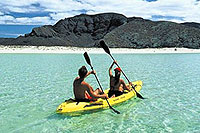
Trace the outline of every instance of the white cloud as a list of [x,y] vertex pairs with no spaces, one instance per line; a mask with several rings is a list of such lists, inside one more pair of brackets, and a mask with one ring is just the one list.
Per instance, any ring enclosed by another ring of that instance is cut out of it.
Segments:
[[[159,0],[154,2],[150,2],[134,0],[125,1],[121,1],[121,3],[116,4],[113,2],[111,2],[113,0],[109,0],[110,2],[106,1],[108,6],[104,6],[100,4],[95,6],[93,9],[94,11],[91,13],[96,13],[107,11],[114,12],[118,12],[124,14],[129,17],[135,16],[139,16],[148,19],[150,19],[152,15],[172,16],[183,17],[185,18],[185,21],[189,21],[187,18],[190,16],[199,16],[200,14],[199,10],[200,12],[199,1],[198,3],[194,0]],[[200,18],[196,18],[196,21],[200,22]],[[91,1],[93,0],[89,0]]]
[[[192,0],[159,0],[152,2],[148,2],[144,0],[125,0],[121,1],[111,0],[79,0],[79,2],[75,0],[22,0],[18,1],[14,0],[2,0],[0,3],[1,8],[8,12],[10,11],[22,13],[38,11],[43,12],[52,12],[46,17],[42,17],[43,21],[38,18],[23,18],[30,24],[32,20],[34,25],[36,23],[49,24],[49,23],[53,24],[57,21],[64,18],[69,17],[80,14],[80,10],[84,10],[88,11],[87,14],[93,14],[109,12],[114,12],[123,14],[129,17],[137,16],[138,17],[142,17],[146,19],[152,19],[152,15],[162,16],[166,16],[165,20],[169,20],[167,17],[172,15],[173,19],[170,21],[179,22],[192,21],[200,23],[200,1]],[[22,22],[23,24],[22,18],[16,18],[16,22],[18,23]],[[3,14],[1,9],[0,14]],[[39,4],[39,7],[35,6]],[[182,20],[177,18],[183,18]],[[53,20],[48,17],[50,16]]]
[[45,11],[56,12],[66,12],[74,10],[75,11],[77,10],[88,9],[92,8],[92,6],[86,3],[83,3],[83,4],[74,0],[56,0],[54,1],[43,1],[40,3],[42,7],[45,7],[46,8]]
[[15,18],[11,16],[7,15],[3,16],[0,16],[0,24],[6,24],[12,22],[13,22],[13,21]]
[[50,15],[52,18],[52,19],[56,21],[62,19],[72,17],[81,13],[82,12],[73,11],[75,12],[66,12],[54,13],[50,13]]
[[37,17],[29,18],[25,17],[23,18],[16,18],[15,21],[16,23],[21,24],[30,24],[41,25],[45,23],[46,24],[51,24],[52,22],[51,21],[53,20],[50,20],[50,17]]
[[6,10],[6,12],[10,13],[9,12],[23,13],[27,13],[40,11],[40,9],[32,6],[27,7],[23,7],[11,6],[6,6],[2,7]]
[[182,23],[183,21],[176,19],[166,19],[160,18],[162,19],[158,19],[155,21],[170,21],[178,23]]
[[51,17],[34,17],[30,18],[26,17],[15,18],[12,16],[7,15],[5,16],[0,16],[0,24],[15,24],[30,25],[34,25],[32,24],[36,25],[51,24],[54,22],[54,21],[49,18]]
[[0,11],[0,15],[4,15],[4,13]]
[[7,5],[15,7],[16,6],[22,7],[25,6],[29,6],[29,5],[37,3],[41,1],[48,1],[46,0],[1,0],[0,3],[0,5]]
[[[93,10],[88,12],[88,14],[93,14],[107,12],[114,12],[121,13],[129,17],[135,16],[142,17],[146,19],[151,19],[153,15],[167,16],[166,17],[165,21],[166,20],[170,20],[168,19],[167,18],[168,16],[177,17],[177,19],[170,19],[171,20],[169,21],[180,22],[190,21],[192,20],[196,22],[200,22],[200,12],[200,2],[195,0],[160,0],[152,2],[143,1],[135,0],[131,0],[117,1],[117,2],[113,0],[95,0],[97,1],[91,0],[84,0],[88,2],[89,2],[93,5],[92,9]],[[183,18],[183,20],[178,19],[179,18]]]

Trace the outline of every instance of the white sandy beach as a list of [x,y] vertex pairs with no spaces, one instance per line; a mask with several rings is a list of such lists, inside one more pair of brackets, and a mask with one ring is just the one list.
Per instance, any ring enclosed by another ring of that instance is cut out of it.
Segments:
[[[72,54],[76,53],[78,54],[86,52],[91,53],[103,54],[105,53],[103,49],[101,48],[86,48],[72,47],[54,46],[49,47],[43,46],[6,46],[0,45],[0,53],[74,53]],[[122,48],[110,48],[111,53],[120,53],[124,54],[127,53],[132,53],[132,54],[136,53],[140,54],[145,53],[200,53],[200,49],[196,49],[178,48],[154,48],[140,49]]]

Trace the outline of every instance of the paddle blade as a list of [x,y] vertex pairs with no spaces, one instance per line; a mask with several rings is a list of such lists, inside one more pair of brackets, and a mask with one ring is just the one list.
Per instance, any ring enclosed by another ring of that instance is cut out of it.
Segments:
[[144,98],[143,98],[137,91],[136,93],[137,97],[141,99],[146,99]]
[[136,91],[135,86],[138,86],[136,85],[133,86],[132,84],[132,87],[135,92],[137,97],[141,99],[146,99],[144,98]]
[[84,54],[84,57],[87,63],[91,66],[91,62],[89,57],[86,51]]
[[120,112],[116,110],[111,106],[110,105],[110,109],[112,109],[115,113],[120,114]]
[[103,48],[106,53],[110,54],[110,52],[109,48],[102,39],[100,42],[99,42],[101,47]]
[[120,114],[120,112],[114,109],[110,104],[107,98],[106,100],[108,104],[110,109],[114,111],[115,113]]

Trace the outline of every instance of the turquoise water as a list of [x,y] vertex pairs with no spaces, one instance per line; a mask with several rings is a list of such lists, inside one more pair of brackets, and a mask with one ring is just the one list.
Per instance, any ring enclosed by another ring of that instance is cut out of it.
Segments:
[[[113,54],[130,80],[142,80],[144,84],[140,93],[144,97],[149,98],[144,100],[134,98],[114,107],[122,113],[120,115],[113,113],[110,109],[106,109],[84,113],[79,116],[74,116],[60,115],[55,113],[56,107],[66,99],[70,98],[73,94],[72,89],[72,84],[73,80],[77,75],[77,70],[80,66],[85,65],[89,68],[85,62],[82,54],[0,54],[0,133],[12,132],[17,133],[29,133],[44,132],[52,133],[59,132],[78,132],[82,133],[87,132],[116,132],[120,133],[135,132],[145,132],[149,133],[154,132],[173,132],[180,133],[187,132],[191,133],[200,132],[200,58],[200,54]],[[108,68],[112,62],[109,56],[105,54],[90,54],[93,65],[104,88],[108,88]],[[93,75],[90,75],[87,79],[95,89],[98,86]]]

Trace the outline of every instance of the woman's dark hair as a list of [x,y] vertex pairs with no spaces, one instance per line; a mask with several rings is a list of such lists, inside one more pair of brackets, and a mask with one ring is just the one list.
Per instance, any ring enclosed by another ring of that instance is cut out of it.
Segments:
[[84,66],[83,66],[79,69],[78,74],[80,77],[80,78],[84,78],[87,73],[88,72],[86,67]]

